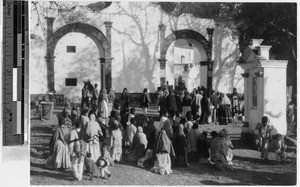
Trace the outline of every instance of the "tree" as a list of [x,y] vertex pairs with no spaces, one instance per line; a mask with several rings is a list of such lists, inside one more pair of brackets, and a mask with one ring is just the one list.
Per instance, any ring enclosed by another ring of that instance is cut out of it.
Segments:
[[242,3],[238,5],[238,11],[235,12],[232,17],[235,24],[235,28],[232,28],[234,36],[239,38],[241,53],[250,43],[251,39],[255,38],[259,38],[264,39],[264,45],[272,45],[271,52],[272,56],[276,59],[280,59],[289,60],[287,70],[288,74],[287,79],[287,85],[293,85],[293,96],[296,92],[297,78],[297,16],[296,14],[297,10],[296,3]]

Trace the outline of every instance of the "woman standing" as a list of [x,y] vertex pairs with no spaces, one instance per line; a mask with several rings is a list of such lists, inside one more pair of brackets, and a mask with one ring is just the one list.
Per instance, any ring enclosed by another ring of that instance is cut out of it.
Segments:
[[106,90],[107,89],[103,89],[100,94],[99,98],[99,102],[100,103],[99,105],[100,107],[99,112],[100,110],[100,115],[104,118],[108,118],[109,115],[108,110],[108,96]]
[[[184,133],[184,126],[181,124],[180,123],[178,130],[179,131],[175,134],[174,143],[174,147],[177,158],[176,156],[176,162],[179,162],[179,165],[182,165],[186,167],[191,166],[188,164],[187,153],[187,141],[186,137]],[[184,123],[183,121],[182,123]]]
[[225,125],[232,122],[231,113],[231,104],[230,100],[227,96],[226,94],[222,93],[220,95],[219,118],[219,124],[222,125],[222,124]]
[[59,127],[57,127],[49,143],[50,153],[51,156],[47,159],[46,167],[55,169],[59,169],[59,168],[63,169],[67,169],[71,167],[70,158],[68,151],[68,147],[67,138],[69,136],[70,130],[65,121],[65,118],[61,118],[59,123]]
[[91,159],[93,159],[95,163],[97,160],[101,155],[100,146],[99,137],[103,136],[102,130],[101,129],[99,123],[95,121],[95,115],[91,113],[89,122],[87,124],[86,133],[89,139],[89,152],[91,155]]
[[75,179],[77,179],[79,182],[82,178],[83,172],[84,159],[87,152],[88,142],[87,144],[88,140],[86,133],[82,128],[83,124],[81,122],[77,122],[75,125],[75,129],[73,129],[70,133],[70,137],[69,152],[71,156],[72,168]]
[[124,87],[123,92],[120,99],[121,101],[121,115],[125,114],[128,110],[129,112],[129,98],[127,88],[125,88]]
[[184,117],[185,119],[187,112],[191,111],[192,98],[191,97],[188,91],[185,91],[185,95],[183,99],[182,106],[183,106],[182,111],[182,117]]
[[119,122],[116,120],[114,120],[113,132],[112,130],[111,135],[111,156],[115,163],[119,164],[120,160],[121,162],[122,150],[122,133],[120,129],[119,128]]
[[154,167],[152,168],[151,169],[152,172],[162,174],[160,175],[168,174],[172,173],[171,166],[171,157],[169,156],[175,157],[175,153],[173,147],[173,146],[166,133],[166,131],[162,130],[157,139],[157,141],[154,147],[154,151],[153,155],[157,158],[156,159],[154,163]]
[[110,114],[113,109],[113,105],[115,100],[115,92],[114,92],[112,87],[111,87],[108,94],[108,114]]
[[188,157],[190,162],[197,162],[199,159],[199,153],[197,149],[198,142],[200,135],[200,131],[198,129],[198,123],[194,123],[191,130],[189,131],[187,139],[187,149]]

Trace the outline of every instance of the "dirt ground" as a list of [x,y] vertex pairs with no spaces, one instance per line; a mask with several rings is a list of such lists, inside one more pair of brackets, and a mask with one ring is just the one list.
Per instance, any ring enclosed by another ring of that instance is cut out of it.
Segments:
[[[288,149],[288,162],[282,163],[275,161],[275,155],[272,151],[270,154],[271,161],[267,164],[262,163],[260,159],[260,152],[251,148],[240,140],[233,141],[235,149],[233,151],[234,155],[233,166],[234,170],[229,172],[222,172],[218,170],[212,165],[208,165],[197,163],[192,163],[190,168],[184,168],[178,167],[172,168],[173,173],[167,176],[164,176],[152,173],[149,169],[138,168],[135,163],[123,163],[109,167],[112,177],[107,180],[99,178],[99,172],[96,173],[96,177],[91,181],[87,175],[84,175],[83,180],[79,182],[73,180],[71,169],[65,171],[57,170],[51,170],[44,167],[48,153],[48,145],[54,128],[57,124],[57,119],[55,115],[49,120],[41,120],[35,117],[35,111],[32,109],[31,130],[31,157],[30,161],[31,165],[30,174],[31,185],[296,185],[296,149]],[[241,123],[234,123],[226,126],[221,126],[212,124],[201,126],[201,128],[209,131],[222,129],[224,127],[228,129],[230,133],[241,133]]]

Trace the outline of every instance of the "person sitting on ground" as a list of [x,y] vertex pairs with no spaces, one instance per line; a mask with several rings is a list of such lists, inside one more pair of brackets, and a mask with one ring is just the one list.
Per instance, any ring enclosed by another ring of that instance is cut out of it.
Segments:
[[207,137],[207,132],[202,132],[199,137],[198,144],[197,148],[199,153],[199,163],[201,163],[205,164],[210,162],[210,152],[209,154],[210,147]]
[[143,132],[143,129],[140,125],[137,129],[137,132],[134,136],[132,147],[132,150],[130,158],[131,161],[136,161],[141,158],[145,155],[145,151],[147,147],[148,142],[146,136]]
[[95,172],[95,161],[91,158],[91,154],[89,153],[88,152],[85,158],[84,162],[86,169],[86,171],[90,178],[90,180],[92,180]]
[[232,166],[228,165],[226,157],[226,151],[228,148],[229,147],[228,142],[225,138],[225,135],[223,131],[220,131],[217,135],[217,137],[213,138],[211,142],[211,161],[215,164],[217,168],[223,171],[230,170],[232,170]]
[[194,123],[192,127],[192,128],[188,134],[187,141],[187,148],[188,158],[189,162],[197,162],[199,159],[199,153],[197,149],[198,141],[199,140],[200,132],[198,128],[199,123]]
[[228,144],[228,148],[226,150],[226,157],[228,165],[233,165],[232,161],[233,157],[233,153],[232,149],[234,148],[230,137],[227,130],[225,129],[220,130],[224,133],[225,137],[226,140]]
[[174,140],[173,143],[176,156],[175,162],[177,165],[186,167],[190,166],[188,162],[187,153],[187,141],[186,136],[184,133],[184,128],[183,124],[180,124],[178,128],[178,130],[174,136]]
[[167,135],[166,131],[164,130],[162,130],[158,137],[155,145],[154,146],[154,150],[153,155],[155,158],[154,166],[151,169],[152,172],[161,174],[162,175],[167,174],[168,176],[171,172],[172,174],[171,165],[172,161],[171,160],[171,155],[174,159],[175,157],[175,152],[173,148],[173,146],[170,140]]
[[125,131],[124,139],[124,143],[126,148],[131,150],[133,141],[133,139],[137,131],[136,124],[136,119],[131,117],[130,122],[126,128]]
[[275,150],[276,160],[278,160],[282,162],[284,162],[286,159],[286,155],[285,151],[287,147],[287,146],[284,141],[284,139],[283,139],[281,134],[277,133],[279,134],[275,135],[275,140],[274,142],[275,146]]

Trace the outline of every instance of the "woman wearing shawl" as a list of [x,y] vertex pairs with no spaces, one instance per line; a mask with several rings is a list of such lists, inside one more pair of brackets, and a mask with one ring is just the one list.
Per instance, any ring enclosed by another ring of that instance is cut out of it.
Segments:
[[156,159],[154,163],[154,167],[151,170],[152,172],[162,174],[160,175],[168,174],[172,173],[171,166],[171,157],[169,156],[175,157],[175,153],[171,142],[168,137],[166,133],[166,131],[162,130],[157,139],[156,143],[154,147],[154,151],[153,155],[155,155]]
[[120,99],[121,101],[121,115],[125,114],[129,109],[129,97],[127,92],[127,88],[125,88],[124,87],[123,92]]
[[199,162],[202,163],[209,163],[210,154],[209,151],[210,147],[207,137],[207,132],[202,132],[199,137],[198,145],[197,148],[198,146],[199,158]]
[[84,159],[87,152],[88,143],[88,139],[86,134],[84,130],[82,129],[83,125],[83,123],[78,121],[75,124],[75,129],[74,129],[70,132],[70,136],[69,153],[71,157],[72,167],[73,172],[75,179],[77,179],[79,182],[82,178],[83,172]]
[[188,158],[190,162],[197,162],[199,159],[199,153],[197,149],[198,142],[200,134],[200,131],[198,129],[198,123],[194,123],[191,130],[189,131],[187,139],[187,148]]
[[187,141],[186,137],[184,133],[184,128],[183,124],[180,124],[177,132],[174,138],[174,147],[176,155],[176,160],[177,164],[179,161],[179,165],[182,165],[186,167],[189,166],[187,156]]
[[233,157],[233,153],[232,148],[233,150],[233,146],[230,136],[228,135],[228,131],[225,129],[220,130],[223,132],[226,140],[228,144],[228,148],[226,150],[226,158],[228,165],[233,165],[232,161]]
[[182,107],[183,105],[182,112],[182,117],[184,117],[185,119],[187,112],[191,111],[192,98],[191,97],[188,91],[185,91],[185,95],[182,102]]
[[114,162],[118,164],[120,162],[122,154],[122,133],[120,129],[119,128],[119,122],[116,120],[114,120],[113,132],[112,130],[111,135],[111,156],[114,161]]
[[99,101],[100,103],[99,105],[100,109],[99,107],[100,115],[104,118],[108,118],[109,114],[108,113],[108,97],[106,89],[103,89],[99,97]]
[[70,158],[68,151],[68,142],[70,130],[65,120],[65,118],[60,118],[59,127],[57,127],[49,143],[50,153],[51,156],[47,159],[46,167],[56,169],[60,168],[65,169],[69,168],[71,167]]
[[231,104],[230,100],[227,96],[226,94],[222,93],[221,92],[220,100],[219,123],[220,125],[224,124],[225,125],[232,122],[231,114],[231,110],[230,108]]
[[125,147],[128,147],[130,150],[132,147],[132,145],[134,137],[137,131],[137,129],[135,125],[136,125],[136,121],[135,118],[131,118],[130,121],[130,122],[127,126],[125,130],[124,140],[125,142]]
[[102,130],[101,129],[99,123],[95,121],[95,115],[91,113],[89,122],[87,124],[86,133],[89,139],[89,152],[91,155],[91,159],[93,159],[95,163],[97,160],[101,155],[100,147],[99,136],[103,136]]
[[143,132],[143,129],[140,125],[137,129],[137,133],[135,135],[133,139],[132,150],[133,150],[131,156],[132,157],[131,159],[135,161],[136,161],[141,158],[145,155],[145,151],[147,147],[148,142],[146,136]]
[[226,151],[230,146],[228,142],[225,138],[225,135],[223,131],[220,131],[217,136],[217,137],[212,139],[211,146],[211,161],[215,163],[216,167],[223,171],[228,170],[232,170],[231,166],[228,165],[226,157],[227,155]]

